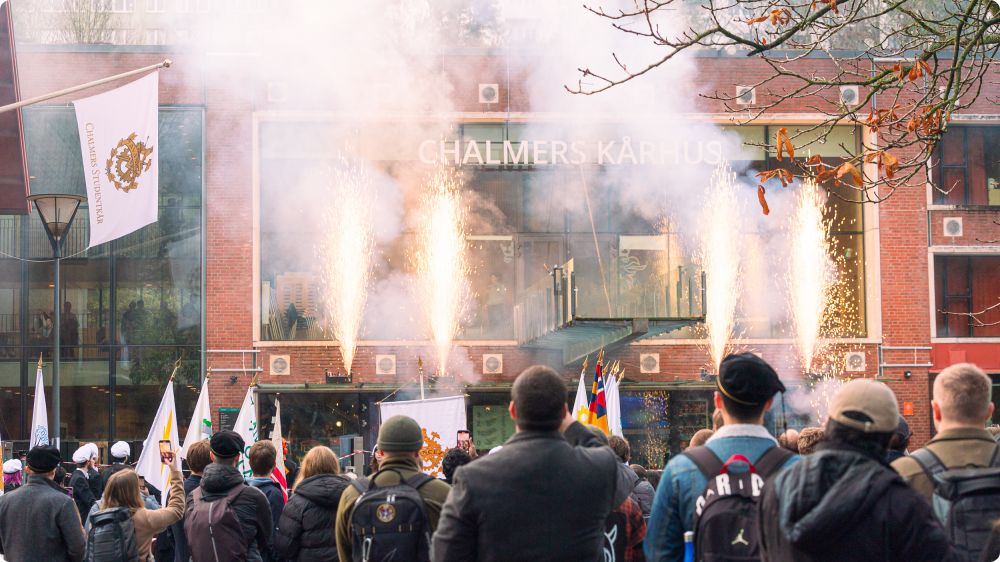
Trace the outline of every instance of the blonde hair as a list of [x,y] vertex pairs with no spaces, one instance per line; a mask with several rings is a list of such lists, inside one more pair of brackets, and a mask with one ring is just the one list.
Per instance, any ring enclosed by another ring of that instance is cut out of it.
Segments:
[[689,443],[689,447],[695,447],[704,445],[708,440],[710,438],[714,435],[714,431],[710,429],[701,429],[694,433]]
[[103,510],[119,507],[126,507],[133,511],[143,507],[138,475],[134,470],[128,469],[116,472],[109,478],[102,497],[101,506]]
[[940,406],[942,417],[948,419],[966,423],[983,423],[988,412],[991,401],[991,380],[985,373],[975,365],[970,363],[959,363],[945,368],[935,379],[933,387],[933,398]]
[[293,486],[293,492],[302,481],[310,477],[320,474],[331,474],[336,475],[340,473],[339,461],[336,455],[330,448],[323,446],[315,446],[305,456],[302,461],[298,475]]

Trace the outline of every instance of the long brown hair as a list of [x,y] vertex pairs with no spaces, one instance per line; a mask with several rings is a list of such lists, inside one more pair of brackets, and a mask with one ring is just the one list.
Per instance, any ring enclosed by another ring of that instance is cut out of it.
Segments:
[[111,475],[105,488],[101,504],[102,509],[109,509],[119,507],[126,507],[133,511],[143,507],[138,476],[135,470],[121,470]]
[[329,448],[325,446],[315,446],[305,456],[302,461],[299,472],[293,487],[293,492],[304,479],[320,474],[331,474],[336,475],[340,473],[339,461],[335,453]]

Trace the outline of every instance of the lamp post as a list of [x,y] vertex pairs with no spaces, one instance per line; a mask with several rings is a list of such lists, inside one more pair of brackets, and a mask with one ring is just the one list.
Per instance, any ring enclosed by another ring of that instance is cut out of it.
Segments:
[[70,227],[80,204],[86,198],[76,195],[58,194],[29,195],[28,200],[34,203],[53,248],[54,256],[54,317],[53,374],[52,378],[53,394],[53,440],[58,448],[60,440],[60,370],[61,348],[61,311],[60,282],[60,266],[61,250],[65,234]]

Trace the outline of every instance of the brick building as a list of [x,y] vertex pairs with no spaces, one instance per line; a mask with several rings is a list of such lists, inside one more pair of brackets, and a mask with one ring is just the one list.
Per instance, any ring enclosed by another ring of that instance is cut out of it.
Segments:
[[[329,201],[302,186],[309,171],[329,161],[344,128],[393,129],[399,121],[373,122],[329,110],[278,75],[232,87],[217,74],[186,69],[228,68],[227,53],[199,54],[161,46],[24,44],[18,50],[21,96],[25,98],[172,58],[176,66],[161,73],[161,143],[177,142],[161,152],[161,221],[113,244],[85,252],[86,216],[80,219],[66,250],[64,295],[80,313],[81,339],[64,343],[62,417],[66,441],[143,440],[174,358],[185,358],[177,389],[180,425],[187,426],[202,373],[211,368],[210,389],[216,427],[239,405],[252,379],[259,381],[261,421],[267,426],[276,396],[281,396],[284,428],[296,452],[316,442],[351,447],[342,437],[375,438],[379,400],[418,396],[418,361],[432,371],[436,361],[415,299],[390,306],[414,279],[407,259],[414,240],[410,187],[395,211],[404,214],[397,232],[383,241],[350,377],[326,325],[315,233],[331,228],[316,211]],[[476,195],[475,221],[468,231],[471,295],[447,376],[425,383],[432,392],[468,394],[470,428],[482,448],[496,446],[512,429],[505,416],[511,380],[526,366],[542,362],[561,370],[573,387],[585,356],[591,364],[600,349],[623,366],[624,425],[641,461],[655,467],[709,419],[711,363],[700,327],[707,297],[689,238],[697,223],[688,216],[658,222],[615,199],[647,176],[617,175],[622,158],[596,163],[591,142],[623,142],[622,129],[612,128],[584,141],[585,165],[559,164],[556,147],[574,140],[545,128],[561,118],[534,108],[525,75],[510,71],[512,54],[496,49],[465,49],[447,53],[439,62],[451,85],[445,136],[400,133],[400,142],[370,146],[362,133],[358,152],[394,182],[413,184],[402,169],[433,157],[462,157],[463,191]],[[933,375],[952,362],[975,361],[1000,384],[1000,328],[997,308],[975,321],[939,312],[977,312],[996,302],[1000,289],[1000,114],[984,95],[973,109],[955,117],[931,171],[957,187],[944,195],[923,183],[907,186],[879,205],[851,204],[832,197],[827,204],[843,299],[848,302],[815,370],[834,378],[877,377],[894,388],[919,445],[932,434],[929,397]],[[23,440],[30,421],[35,362],[47,345],[43,313],[51,309],[50,265],[0,257],[0,314],[9,315],[0,382],[0,416],[4,439]],[[758,81],[766,69],[749,58],[714,54],[695,59],[691,107],[683,121],[714,129],[739,175],[773,164],[774,155],[760,147],[778,126],[805,128],[819,119],[807,101],[749,125],[734,126],[722,107],[696,95]],[[25,132],[32,191],[83,191],[82,179],[72,176],[80,155],[69,98],[25,110]],[[761,353],[803,394],[814,383],[803,377],[787,315],[764,300],[738,310],[736,347]],[[751,227],[740,252],[756,257],[745,278],[772,290],[783,260],[767,258],[783,236],[771,226]],[[42,260],[49,255],[37,216],[8,215],[4,254]],[[812,412],[789,399],[773,424],[804,425]],[[859,143],[861,129],[845,125],[833,132],[836,143]],[[566,201],[563,186],[591,183],[586,200]],[[834,159],[835,143],[804,143],[802,150]],[[534,142],[517,163],[503,163],[506,148]],[[661,148],[666,136],[655,138],[651,154],[673,158],[678,146]],[[710,147],[691,166],[709,166]],[[442,119],[441,115],[418,115],[407,120]]]

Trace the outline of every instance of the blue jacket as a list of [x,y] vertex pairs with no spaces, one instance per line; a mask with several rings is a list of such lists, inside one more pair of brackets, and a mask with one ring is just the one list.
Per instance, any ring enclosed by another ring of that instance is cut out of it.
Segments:
[[[707,486],[707,480],[694,463],[687,456],[679,455],[670,460],[665,468],[656,492],[645,538],[644,551],[648,562],[670,561],[682,561],[684,556],[683,533],[694,530],[695,501]],[[743,454],[753,463],[770,448],[777,445],[775,440],[763,436],[766,431],[762,426],[730,425],[723,428],[705,444],[724,462],[733,454]],[[794,455],[784,464],[785,469],[799,460],[800,456]]]
[[[260,490],[266,496],[271,511],[273,524],[272,535],[272,540],[278,526],[278,522],[285,505],[285,500],[283,494],[279,485],[269,477],[253,477],[247,480],[247,484]],[[263,559],[266,561],[270,558],[266,554]],[[270,560],[276,559],[271,552]]]

